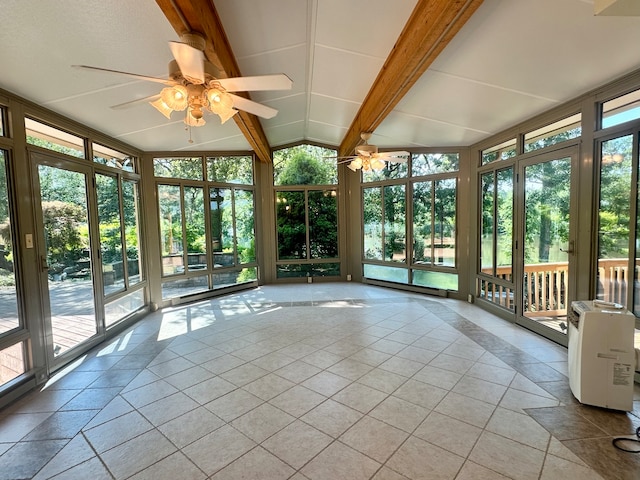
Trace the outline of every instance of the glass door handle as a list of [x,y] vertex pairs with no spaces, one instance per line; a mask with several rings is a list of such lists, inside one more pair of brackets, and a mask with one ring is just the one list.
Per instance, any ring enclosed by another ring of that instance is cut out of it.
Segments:
[[570,241],[569,244],[568,248],[566,250],[561,248],[559,248],[560,251],[565,253],[572,254],[574,253],[574,241]]
[[49,269],[49,268],[46,256],[41,256],[40,259],[40,263],[41,269],[43,272],[47,272]]

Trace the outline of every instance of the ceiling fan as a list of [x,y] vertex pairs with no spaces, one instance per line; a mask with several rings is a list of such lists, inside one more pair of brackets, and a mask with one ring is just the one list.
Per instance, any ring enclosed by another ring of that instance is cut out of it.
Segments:
[[165,79],[86,65],[72,65],[77,68],[120,74],[166,85],[159,94],[113,106],[114,109],[124,108],[139,103],[148,102],[169,119],[172,111],[185,111],[184,123],[189,126],[201,126],[205,124],[204,113],[209,112],[219,115],[222,124],[241,110],[268,119],[277,115],[277,110],[230,92],[242,92],[272,90],[288,90],[292,88],[292,80],[284,74],[228,78],[218,78],[218,69],[204,57],[204,51],[206,42],[203,36],[197,33],[189,33],[181,36],[181,42],[168,42],[175,60],[169,63],[169,78]]
[[329,157],[339,159],[338,164],[347,163],[347,168],[355,172],[359,169],[366,171],[379,171],[385,168],[386,162],[395,163],[406,163],[410,153],[405,151],[378,152],[378,146],[367,144],[372,134],[369,132],[362,132],[360,135],[363,143],[355,147],[355,155],[343,157]]

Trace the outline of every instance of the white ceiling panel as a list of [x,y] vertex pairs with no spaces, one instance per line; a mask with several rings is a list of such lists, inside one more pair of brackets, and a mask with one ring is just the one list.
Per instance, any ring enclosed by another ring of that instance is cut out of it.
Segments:
[[317,47],[315,51],[313,70],[312,93],[316,93],[337,98],[361,102],[365,97],[384,62],[381,58],[356,54],[325,47]]
[[325,46],[340,50],[345,50],[364,55],[375,56],[383,60],[387,57],[416,5],[416,0],[353,0],[349,1],[339,0],[322,0],[317,2],[318,6],[316,26],[316,42],[318,46]]
[[246,0],[214,0],[215,7],[224,26],[225,32],[231,44],[234,55],[238,58],[269,52],[307,43],[307,2],[298,0],[270,0],[266,1]]
[[[594,16],[592,0],[486,0],[458,34],[378,128],[373,138],[383,147],[467,146],[555,105],[575,97],[625,73],[639,69],[640,17]],[[177,111],[169,121],[149,105],[140,104],[125,110],[114,110],[109,107],[159,92],[161,85],[106,73],[82,71],[70,67],[74,64],[84,64],[166,78],[167,64],[172,58],[167,42],[179,38],[155,0],[118,1],[78,0],[3,0],[2,7],[3,24],[0,30],[0,87],[143,150],[245,150],[250,147],[233,120],[221,125],[216,117],[207,115],[207,126],[191,129],[192,144]],[[418,0],[213,0],[243,75],[285,73],[295,82],[292,91],[252,92],[252,99],[280,110],[276,118],[261,121],[272,147],[302,141],[339,145]]]

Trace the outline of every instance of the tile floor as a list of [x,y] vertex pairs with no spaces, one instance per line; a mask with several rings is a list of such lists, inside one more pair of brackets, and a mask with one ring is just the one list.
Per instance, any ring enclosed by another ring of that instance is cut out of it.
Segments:
[[640,391],[636,387],[634,412],[620,413],[577,404],[568,387],[566,349],[464,302],[350,283],[270,286],[157,312],[60,372],[41,390],[0,411],[0,479],[288,479],[300,480],[501,479],[640,479],[640,456],[616,451],[611,445],[612,436],[631,435],[640,422]]

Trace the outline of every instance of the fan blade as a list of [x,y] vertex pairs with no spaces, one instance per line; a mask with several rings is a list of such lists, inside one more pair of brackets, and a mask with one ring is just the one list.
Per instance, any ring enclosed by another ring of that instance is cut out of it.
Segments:
[[151,102],[157,100],[161,96],[158,94],[150,96],[130,101],[115,105],[114,105],[109,108],[116,110],[122,109],[126,109],[130,107],[138,105],[138,104]]
[[268,119],[273,118],[278,112],[277,110],[267,106],[237,95],[229,94],[233,100],[233,107],[237,109],[242,110],[255,115]]
[[83,65],[72,65],[74,68],[91,70],[103,72],[113,73],[127,76],[135,78],[142,80],[150,81],[167,85],[172,86],[177,84],[171,80],[148,76],[132,73],[91,66]]
[[355,156],[353,157],[340,157],[338,158],[343,158],[345,159],[338,162],[336,163],[339,164],[349,163],[353,160],[359,157]]
[[290,90],[293,84],[292,80],[285,74],[277,74],[273,75],[240,77],[220,79],[216,79],[225,90],[229,92],[250,91],[275,90]]
[[169,42],[169,46],[184,78],[192,83],[199,84],[204,83],[204,56],[203,52],[185,43],[177,42]]

